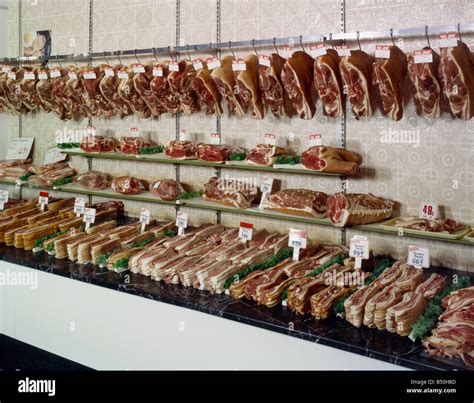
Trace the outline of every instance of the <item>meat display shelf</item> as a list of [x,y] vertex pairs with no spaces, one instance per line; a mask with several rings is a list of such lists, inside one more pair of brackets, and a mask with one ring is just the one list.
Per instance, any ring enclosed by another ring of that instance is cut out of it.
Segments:
[[258,171],[278,173],[306,174],[313,175],[332,176],[337,177],[341,176],[340,174],[315,171],[299,168],[281,168],[281,164],[277,169],[271,166],[265,166],[248,164],[241,162],[230,162],[229,164],[221,163],[215,163],[197,160],[179,160],[168,157],[163,154],[145,155],[130,155],[118,153],[90,153],[77,150],[65,150],[61,152],[73,156],[91,157],[94,158],[124,160],[146,162],[153,162],[167,164],[174,164],[196,166],[222,168],[244,170]]

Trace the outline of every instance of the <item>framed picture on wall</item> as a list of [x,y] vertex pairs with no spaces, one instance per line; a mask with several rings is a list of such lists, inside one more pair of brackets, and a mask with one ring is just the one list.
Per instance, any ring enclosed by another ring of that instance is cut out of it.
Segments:
[[41,57],[45,60],[48,60],[51,54],[51,30],[40,30],[42,31],[30,32],[26,32],[23,36],[23,56],[29,56]]

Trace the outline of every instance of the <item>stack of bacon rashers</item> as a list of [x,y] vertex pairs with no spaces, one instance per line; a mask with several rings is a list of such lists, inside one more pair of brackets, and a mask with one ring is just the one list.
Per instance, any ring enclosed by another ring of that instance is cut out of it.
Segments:
[[73,168],[71,168],[67,162],[57,162],[41,165],[36,165],[29,167],[29,172],[33,175],[28,178],[28,184],[32,186],[45,187],[52,187],[59,183],[63,180],[70,178],[70,181],[72,181],[72,177],[77,173]]
[[27,175],[31,166],[31,159],[27,159],[23,160],[6,160],[0,161],[0,180],[7,181],[15,182],[21,178]]

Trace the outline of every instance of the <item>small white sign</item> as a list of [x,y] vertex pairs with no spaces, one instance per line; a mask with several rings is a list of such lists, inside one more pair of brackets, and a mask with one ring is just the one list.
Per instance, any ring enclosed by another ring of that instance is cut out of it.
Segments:
[[48,75],[47,71],[42,70],[38,72],[38,79],[40,80],[44,80],[48,79]]
[[130,130],[130,137],[139,137],[141,136],[141,132],[139,128],[135,127],[131,127]]
[[178,228],[178,235],[184,235],[184,231],[188,224],[188,218],[187,214],[181,211],[178,211],[176,217],[176,225]]
[[68,72],[68,76],[70,80],[77,80],[77,73],[75,72]]
[[259,64],[259,65],[269,67],[271,66],[270,58],[268,55],[262,54],[258,54]]
[[85,206],[85,199],[81,197],[77,197],[76,199],[75,197],[74,209],[75,210],[73,210],[77,217],[80,217],[80,215],[84,214]]
[[96,127],[92,125],[88,125],[86,129],[86,132],[87,136],[95,136],[96,134]]
[[327,54],[327,50],[324,44],[322,43],[315,45],[311,45],[309,49],[309,54],[314,58],[320,57],[321,56]]
[[239,234],[238,237],[243,241],[250,241],[252,240],[253,230],[253,224],[245,222],[240,222],[239,230]]
[[114,77],[115,75],[113,68],[109,67],[107,67],[104,69],[105,75],[105,77]]
[[85,208],[84,212],[83,221],[86,225],[85,228],[86,232],[89,228],[90,226],[91,223],[92,225],[95,221],[96,213],[96,209],[92,208]]
[[408,257],[407,262],[408,264],[418,268],[430,268],[430,262],[429,249],[427,248],[416,246],[411,244],[408,248]]
[[53,78],[61,77],[61,73],[59,69],[57,68],[53,68],[55,69],[50,70],[50,77]]
[[439,38],[439,42],[440,48],[444,48],[455,47],[457,46],[459,37],[457,33],[448,33],[444,34],[440,34]]
[[3,73],[8,73],[11,69],[10,67],[6,65],[2,65],[2,69],[1,69]]
[[179,65],[177,61],[171,61],[168,66],[169,70],[169,71],[178,72],[179,72]]
[[145,208],[142,208],[140,214],[140,222],[147,225],[150,223],[150,219],[151,213],[150,215],[150,210]]
[[245,60],[242,59],[232,60],[232,70],[235,71],[245,71],[246,69],[246,65]]
[[265,144],[275,146],[276,144],[276,135],[271,133],[265,133],[264,138],[264,142]]
[[386,45],[376,45],[375,56],[377,58],[382,58],[386,59],[390,58],[390,46]]
[[337,51],[338,55],[342,57],[347,56],[351,56],[351,50],[346,46],[348,45],[341,45],[339,46],[335,46],[335,50]]
[[310,147],[317,146],[321,146],[322,144],[322,138],[320,133],[310,133],[309,136],[309,141]]
[[290,57],[291,57],[294,51],[294,49],[292,46],[288,45],[283,45],[281,51],[282,56],[288,59]]
[[211,57],[206,60],[207,69],[212,70],[221,66],[220,60],[215,56]]
[[189,133],[185,130],[181,130],[180,133],[179,140],[182,141],[192,141],[192,138],[190,133]]
[[299,258],[299,253],[300,249],[305,249],[307,246],[307,230],[299,230],[290,228],[289,233],[289,239],[288,246],[293,248],[293,260],[298,262]]
[[203,69],[203,61],[199,58],[197,58],[192,61],[193,66],[195,70],[195,71],[199,71],[199,70]]
[[24,75],[24,79],[27,80],[35,80],[36,78],[36,76],[34,72],[25,72]]
[[414,62],[415,64],[424,63],[432,63],[433,61],[432,49],[422,49],[422,50],[418,50],[414,51]]
[[92,70],[88,71],[85,71],[83,74],[83,78],[86,79],[96,79],[96,73]]
[[9,196],[9,192],[5,190],[0,190],[0,210],[2,210],[4,209],[4,205],[8,202]]
[[63,161],[67,158],[67,154],[64,154],[57,146],[56,148],[56,143],[52,143],[52,144],[47,150],[44,157],[44,161],[43,164],[47,164],[52,163]]
[[153,70],[153,76],[156,77],[163,77],[163,68],[161,67],[154,67]]
[[39,203],[42,212],[43,211],[45,210],[45,206],[48,205],[49,199],[49,193],[44,191],[39,193],[38,203]]
[[125,70],[120,70],[117,72],[117,76],[121,79],[128,79],[129,77],[128,72]]
[[211,133],[210,136],[210,140],[211,144],[214,144],[219,145],[221,142],[221,137],[220,133]]
[[355,258],[355,268],[360,269],[362,265],[362,260],[369,259],[370,253],[369,242],[367,237],[361,236],[353,236],[350,242],[350,247],[349,256]]
[[269,177],[264,177],[261,185],[260,189],[262,193],[266,193],[268,194],[272,192],[273,185],[274,179]]
[[439,207],[437,203],[429,201],[423,201],[420,205],[419,217],[423,219],[427,219],[432,220],[438,218]]
[[6,160],[27,159],[30,153],[33,144],[35,139],[33,138],[16,138],[11,141],[6,157]]
[[143,64],[133,64],[132,67],[132,71],[135,73],[145,73],[145,68]]
[[16,80],[16,73],[12,71],[9,71],[7,74],[8,78],[14,80]]

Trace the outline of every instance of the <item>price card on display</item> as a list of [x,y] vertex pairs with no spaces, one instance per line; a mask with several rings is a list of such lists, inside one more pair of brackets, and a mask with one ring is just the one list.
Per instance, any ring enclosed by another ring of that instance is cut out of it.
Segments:
[[141,135],[140,129],[136,127],[131,127],[130,130],[130,137],[140,137]]
[[145,68],[143,64],[133,64],[132,67],[132,71],[135,73],[145,73]]
[[178,213],[177,211],[176,221],[176,225],[178,228],[178,235],[184,235],[184,231],[188,224],[188,217],[186,213],[179,211]]
[[0,193],[0,210],[2,210],[4,209],[4,205],[8,202],[9,192],[5,190],[1,190]]
[[115,76],[114,69],[111,67],[107,67],[104,69],[105,73],[105,77],[113,77]]
[[67,158],[67,154],[62,153],[62,151],[57,147],[55,142],[54,145],[50,146],[47,150],[45,154],[44,161],[43,163],[46,164],[63,161]]
[[221,66],[220,60],[215,56],[214,56],[212,57],[211,57],[206,60],[206,64],[209,70],[212,70]]
[[377,58],[381,58],[388,59],[390,56],[390,46],[386,45],[376,45],[375,56]]
[[351,55],[351,51],[348,47],[347,45],[338,45],[340,46],[335,46],[335,50],[337,51],[338,55],[342,57],[345,56],[349,56]]
[[321,146],[322,144],[322,137],[320,133],[310,133],[309,136],[309,141],[310,147],[317,146]]
[[11,69],[10,67],[6,65],[2,65],[2,69],[1,69],[3,73],[8,73]]
[[271,66],[270,58],[268,55],[262,54],[258,54],[259,64],[259,65],[269,67]]
[[42,212],[43,211],[44,213],[45,209],[45,206],[48,205],[49,199],[49,193],[44,191],[43,191],[39,193],[38,203],[39,203]]
[[245,71],[246,69],[246,65],[245,60],[242,59],[232,60],[232,70],[235,71]]
[[419,218],[433,220],[437,218],[438,217],[439,207],[437,203],[429,201],[425,201],[421,203],[420,204]]
[[6,159],[9,160],[23,159],[27,159],[30,153],[32,146],[34,142],[34,138],[14,138],[11,142],[7,152]]
[[181,130],[180,133],[179,140],[182,141],[192,141],[191,136],[192,135],[185,130]]
[[220,133],[211,133],[210,136],[210,140],[211,144],[215,144],[217,145],[221,143],[221,137]]
[[61,77],[61,73],[59,69],[57,68],[53,68],[55,69],[50,70],[50,77],[53,78]]
[[86,134],[89,136],[95,136],[96,134],[96,130],[95,126],[89,125],[88,125],[86,129]]
[[272,145],[272,146],[276,145],[276,135],[271,133],[265,133],[264,138],[264,143],[268,145]]
[[355,268],[360,269],[362,264],[362,260],[369,259],[370,254],[369,243],[367,237],[361,236],[353,236],[350,242],[350,247],[349,256],[355,258]]
[[169,70],[170,71],[179,72],[179,65],[177,61],[171,61],[168,66]]
[[81,197],[77,197],[76,199],[75,197],[74,209],[75,210],[73,210],[77,217],[80,217],[80,215],[84,214],[85,206],[85,199]]
[[299,253],[301,249],[305,249],[307,246],[307,230],[301,230],[290,228],[289,233],[289,239],[288,246],[293,248],[293,261],[299,261]]
[[156,77],[163,77],[163,68],[160,66],[155,66],[153,69],[153,76]]
[[16,73],[12,71],[9,71],[7,74],[8,78],[14,80],[16,80]]
[[203,64],[203,60],[199,58],[192,60],[193,68],[194,66],[195,71],[199,71],[199,70],[203,69],[204,65]]
[[150,222],[150,210],[145,208],[142,208],[140,214],[140,218],[139,220],[141,224],[141,232],[142,234],[145,230],[146,224],[147,226]]
[[430,257],[428,248],[421,247],[413,245],[408,246],[408,257],[407,262],[408,264],[418,268],[430,268]]
[[24,79],[27,80],[35,80],[36,78],[35,73],[33,72],[28,71],[24,73]]
[[447,33],[445,34],[440,34],[439,38],[440,48],[444,48],[453,47],[457,46],[459,38],[458,33]]
[[77,80],[77,73],[75,72],[68,72],[68,75],[69,79],[73,80]]
[[287,58],[291,57],[294,51],[294,50],[293,46],[288,45],[284,45],[283,47],[282,45],[282,50],[281,52],[283,57]]
[[93,224],[95,221],[96,213],[96,209],[92,208],[85,208],[84,211],[83,221],[86,225],[85,228],[86,232],[90,227],[90,224]]
[[129,77],[128,72],[125,70],[120,70],[117,72],[117,76],[121,79],[128,79]]
[[96,79],[96,74],[94,70],[88,70],[90,71],[85,71],[83,74],[83,78],[88,80],[89,79]]
[[414,62],[415,64],[424,63],[432,63],[433,61],[432,49],[422,49],[420,50],[415,50],[414,53]]
[[309,54],[314,58],[327,54],[327,50],[324,44],[323,43],[319,43],[321,44],[311,45],[309,49]]
[[245,242],[250,241],[252,240],[253,228],[253,224],[245,222],[240,222],[239,231],[239,236],[238,234],[239,239]]
[[259,209],[262,210],[264,209],[264,203],[268,196],[272,191],[274,179],[268,177],[264,177],[262,183],[260,187],[262,194],[261,200],[259,205]]

